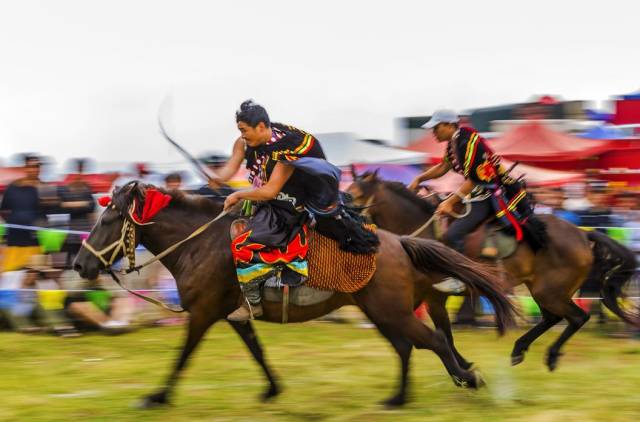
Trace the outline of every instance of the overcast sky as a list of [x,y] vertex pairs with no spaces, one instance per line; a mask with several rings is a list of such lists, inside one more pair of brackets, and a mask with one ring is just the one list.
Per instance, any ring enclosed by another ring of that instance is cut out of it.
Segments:
[[440,107],[460,109],[528,100],[534,94],[553,94],[568,99],[599,100],[640,89],[639,1],[330,1],[99,1],[9,1],[0,2],[0,158],[22,151],[36,151],[62,160],[74,156],[90,156],[100,161],[141,160],[165,162],[180,160],[179,155],[159,136],[157,126],[158,108],[167,94],[173,98],[172,110],[167,110],[164,117],[174,137],[195,154],[216,150],[227,151],[236,135],[234,112],[243,99],[252,98],[266,106],[273,120],[289,123],[312,132],[351,131],[361,136],[393,140],[395,116],[427,114]]

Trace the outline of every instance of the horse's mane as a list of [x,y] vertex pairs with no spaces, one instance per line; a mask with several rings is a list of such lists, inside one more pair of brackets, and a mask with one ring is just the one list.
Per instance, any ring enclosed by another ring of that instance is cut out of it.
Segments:
[[112,202],[120,212],[126,215],[133,199],[138,199],[138,206],[142,207],[147,189],[156,189],[162,193],[170,195],[172,199],[169,204],[169,208],[185,210],[191,212],[197,212],[209,215],[219,213],[222,208],[222,204],[205,197],[199,195],[191,194],[175,189],[168,189],[150,184],[146,184],[139,181],[132,181],[115,190],[112,197]]
[[408,189],[403,183],[394,181],[389,181],[379,180],[387,189],[407,200],[417,206],[426,213],[432,214],[436,211],[436,206],[427,200],[423,199],[413,192]]

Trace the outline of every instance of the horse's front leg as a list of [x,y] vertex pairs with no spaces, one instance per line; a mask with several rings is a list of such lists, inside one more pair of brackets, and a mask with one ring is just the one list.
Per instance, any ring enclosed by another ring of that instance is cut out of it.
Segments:
[[266,401],[274,397],[280,393],[280,389],[277,383],[272,371],[265,360],[263,351],[253,327],[250,321],[246,322],[239,322],[229,321],[229,323],[239,335],[249,349],[254,358],[262,368],[266,377],[269,382],[269,387],[266,392],[262,394],[262,400]]
[[180,373],[185,367],[190,356],[202,339],[207,330],[221,317],[210,310],[208,313],[206,310],[196,308],[191,311],[189,320],[187,337],[181,353],[164,387],[159,391],[144,398],[140,406],[143,408],[149,408],[161,405],[168,404],[170,395],[179,378]]

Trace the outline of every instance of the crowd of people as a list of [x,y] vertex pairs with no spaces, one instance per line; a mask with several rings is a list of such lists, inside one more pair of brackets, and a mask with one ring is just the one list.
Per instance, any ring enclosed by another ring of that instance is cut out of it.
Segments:
[[591,184],[569,184],[563,187],[539,188],[533,190],[536,202],[535,212],[541,214],[553,214],[581,227],[592,228],[605,232],[610,236],[628,246],[635,252],[640,254],[640,192],[627,190],[620,188],[614,189],[596,182]]
[[[72,269],[73,260],[92,227],[99,211],[94,191],[84,178],[86,160],[76,160],[73,172],[61,184],[47,183],[40,178],[43,162],[36,154],[26,154],[23,159],[22,176],[8,185],[2,194],[0,214],[4,234],[0,246],[0,327],[23,332],[49,331],[62,336],[76,336],[87,330],[99,330],[111,333],[123,333],[131,330],[141,323],[171,323],[173,319],[126,294],[113,290],[111,279],[83,280]],[[154,290],[168,302],[177,302],[175,283],[159,263],[136,277],[130,277],[127,282],[137,289]],[[134,174],[121,176],[113,182],[114,187],[135,179],[146,180],[150,173],[145,166],[137,165]],[[181,173],[169,173],[164,178],[167,188],[181,189]],[[53,247],[46,242],[46,233],[59,233],[63,241]],[[137,251],[143,260],[147,251]]]
[[[46,183],[41,180],[42,159],[34,154],[25,154],[23,162],[22,177],[8,184],[1,194],[0,218],[2,240],[0,244],[0,327],[24,332],[47,331],[63,336],[77,336],[88,330],[99,330],[110,333],[121,333],[129,331],[140,324],[152,324],[177,323],[181,321],[127,294],[115,290],[111,279],[83,280],[72,270],[72,263],[100,211],[96,201],[96,193],[85,179],[86,160],[76,160],[72,173],[66,177],[64,183]],[[535,212],[542,214],[552,213],[577,225],[601,230],[640,254],[640,193],[618,189],[614,190],[598,183],[565,185],[561,187],[541,187],[531,189],[535,199]],[[134,276],[126,278],[130,287],[151,292],[169,303],[179,303],[173,278],[160,263]],[[162,185],[170,189],[184,189],[181,173],[152,174],[145,165],[137,165],[131,175],[122,175],[113,181],[114,186],[136,179]],[[64,231],[64,239],[54,251],[43,245],[42,230],[60,230]],[[464,304],[458,314],[458,322],[464,323],[473,320],[474,307]],[[191,191],[220,201],[220,192],[214,192],[206,185]],[[224,156],[211,156],[203,162],[213,170],[224,164]],[[598,297],[597,286],[583,286],[581,296]],[[602,321],[605,317],[596,300],[593,308]],[[144,261],[147,251],[139,250],[140,261]]]

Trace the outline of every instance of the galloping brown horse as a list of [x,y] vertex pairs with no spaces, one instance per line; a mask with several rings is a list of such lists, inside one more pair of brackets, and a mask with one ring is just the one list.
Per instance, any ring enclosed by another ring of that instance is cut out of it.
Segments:
[[[460,367],[443,333],[433,331],[414,316],[413,311],[434,282],[439,282],[441,274],[459,278],[472,290],[489,298],[496,310],[500,332],[513,321],[514,308],[498,287],[499,279],[495,272],[434,241],[399,237],[383,230],[379,230],[380,243],[375,274],[365,287],[353,294],[337,293],[322,303],[305,307],[289,306],[289,322],[301,322],[317,318],[343,305],[352,304],[359,306],[394,348],[401,360],[400,391],[384,403],[390,406],[405,404],[410,354],[413,347],[432,350],[436,353],[457,385],[477,389],[482,383],[476,372]],[[229,228],[234,218],[226,216],[211,225],[203,234],[188,241],[160,260],[175,277],[182,305],[190,314],[186,343],[165,387],[158,392],[145,398],[145,405],[149,406],[166,403],[190,355],[212,324],[228,315],[239,303],[240,293],[230,249]],[[197,228],[220,213],[222,207],[205,198],[186,195],[177,191],[168,191],[172,198],[169,204],[154,217],[152,225],[135,225],[135,239],[125,235],[125,223],[134,224],[128,211],[135,198],[138,207],[142,206],[148,186],[133,182],[114,192],[111,203],[94,227],[87,242],[94,251],[100,251],[122,238],[127,242],[125,250],[131,250],[131,242],[142,245],[155,255],[188,236]],[[251,323],[231,323],[263,370],[269,382],[269,387],[263,397],[267,399],[279,394],[279,387],[264,357]],[[105,267],[104,262],[85,247],[77,256],[74,267],[83,277],[93,279]],[[281,322],[281,304],[265,301],[263,321]]]
[[[558,339],[549,347],[546,360],[549,371],[556,368],[562,345],[587,322],[590,316],[572,301],[572,296],[588,277],[600,283],[604,305],[625,321],[640,327],[638,312],[621,309],[617,300],[622,294],[623,287],[635,272],[636,264],[635,256],[630,250],[600,232],[586,232],[563,220],[551,215],[538,216],[545,223],[549,240],[547,245],[535,253],[526,242],[520,243],[513,255],[504,259],[502,263],[508,275],[507,280],[511,287],[524,283],[541,309],[542,320],[516,341],[511,356],[513,366],[521,363],[528,348],[536,339],[564,318],[569,323]],[[400,235],[413,233],[432,217],[436,207],[434,203],[416,195],[399,182],[382,181],[375,172],[358,176],[348,190],[357,205],[365,206],[375,225]],[[454,347],[448,315],[441,312],[443,304],[433,300],[443,300],[436,296],[426,298],[429,308],[433,307],[432,319],[437,327],[445,331],[459,363],[464,367],[468,363]],[[435,238],[434,223],[418,235],[427,238]],[[477,232],[469,236],[482,234]]]

